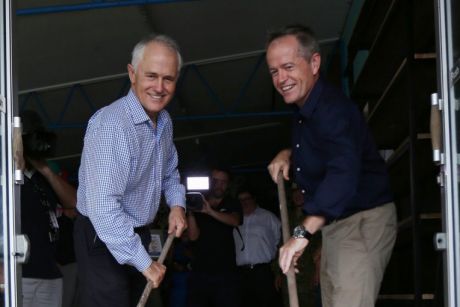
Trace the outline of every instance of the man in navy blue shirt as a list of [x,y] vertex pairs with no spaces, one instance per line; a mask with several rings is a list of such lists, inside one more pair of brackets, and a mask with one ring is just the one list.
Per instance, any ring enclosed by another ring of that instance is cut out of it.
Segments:
[[294,228],[293,237],[280,248],[279,262],[282,271],[286,273],[306,248],[312,235],[321,228],[323,237],[321,272],[321,285],[323,306],[369,307],[375,304],[385,268],[389,260],[396,236],[396,215],[385,164],[379,155],[364,118],[357,106],[338,90],[327,83],[320,75],[321,56],[318,43],[311,30],[300,25],[286,27],[270,35],[267,46],[267,62],[274,86],[288,105],[292,105],[294,109],[292,147],[281,151],[270,164],[268,168],[274,182],[281,171],[284,178],[289,181],[289,170],[293,170],[295,180],[304,195],[303,211],[306,215],[302,224]]
[[192,269],[188,284],[188,307],[241,307],[241,298],[239,278],[236,264],[235,245],[233,234],[234,228],[242,224],[243,215],[240,203],[229,194],[230,180],[230,174],[226,169],[214,168],[211,173],[211,186],[203,205],[202,211],[187,210],[187,216],[189,237],[192,243]]

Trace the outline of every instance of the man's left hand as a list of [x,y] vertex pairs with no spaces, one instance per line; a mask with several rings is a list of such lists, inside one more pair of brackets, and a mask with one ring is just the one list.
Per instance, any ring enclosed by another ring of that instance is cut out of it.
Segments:
[[175,233],[175,237],[180,237],[183,231],[187,228],[187,224],[185,216],[185,210],[183,207],[179,206],[172,206],[169,215],[168,224],[169,222],[168,233],[168,234]]
[[47,175],[44,173],[49,172],[47,173],[51,172],[51,170],[45,160],[37,160],[27,157],[26,158],[26,159],[35,170],[36,168],[36,170],[44,175]]
[[164,277],[166,271],[166,267],[163,265],[155,261],[153,261],[149,267],[143,272],[142,271],[143,274],[152,285],[153,288],[157,288],[161,285],[160,284]]
[[211,215],[211,214],[213,211],[212,207],[211,209],[211,204],[205,199],[203,199],[203,206],[201,212],[206,214]]

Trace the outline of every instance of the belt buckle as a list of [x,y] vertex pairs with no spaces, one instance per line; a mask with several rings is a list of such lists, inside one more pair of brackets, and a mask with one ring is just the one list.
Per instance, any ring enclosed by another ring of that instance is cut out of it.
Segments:
[[240,266],[241,269],[252,270],[255,266],[255,264],[245,264]]

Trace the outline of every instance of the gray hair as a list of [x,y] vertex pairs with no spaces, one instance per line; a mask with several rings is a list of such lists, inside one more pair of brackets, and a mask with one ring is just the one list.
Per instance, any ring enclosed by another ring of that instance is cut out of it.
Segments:
[[313,31],[309,28],[302,25],[297,24],[295,25],[289,25],[277,30],[272,31],[268,33],[267,41],[266,46],[267,47],[276,39],[290,35],[293,35],[297,40],[301,48],[298,51],[300,55],[308,61],[310,61],[311,57],[314,53],[320,53],[320,49],[319,44],[315,36]]
[[151,34],[146,37],[136,44],[132,51],[132,55],[131,64],[136,72],[138,65],[142,58],[145,50],[146,45],[154,42],[159,43],[169,48],[176,53],[178,61],[178,73],[183,65],[182,57],[180,53],[180,49],[177,43],[170,37],[166,35],[160,34]]

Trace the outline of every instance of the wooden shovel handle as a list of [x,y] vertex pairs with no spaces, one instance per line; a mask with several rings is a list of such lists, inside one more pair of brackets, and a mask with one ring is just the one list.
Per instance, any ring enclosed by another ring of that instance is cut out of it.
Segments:
[[[278,194],[280,205],[280,212],[282,228],[283,242],[286,243],[291,237],[290,233],[290,229],[287,209],[287,205],[285,189],[284,181],[283,176],[281,171],[277,178]],[[298,296],[297,291],[295,271],[293,266],[291,266],[287,274],[287,281],[290,307],[299,307]]]
[[[163,264],[164,261],[171,246],[174,239],[174,233],[170,233],[172,234],[169,234],[161,252],[157,262],[161,264]],[[151,282],[148,281],[141,296],[137,305],[137,307],[144,307],[153,288]]]

